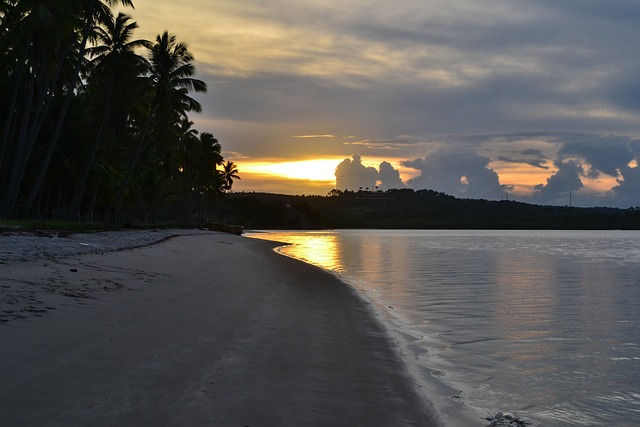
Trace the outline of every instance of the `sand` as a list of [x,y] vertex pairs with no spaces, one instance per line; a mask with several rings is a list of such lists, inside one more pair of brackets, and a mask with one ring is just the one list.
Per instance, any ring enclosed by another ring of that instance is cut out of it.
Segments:
[[[320,269],[274,253],[271,242],[212,232],[192,231],[185,235],[129,250],[94,248],[93,253],[56,255],[46,250],[34,254],[26,240],[14,235],[0,236],[0,421],[6,426],[77,425],[346,426],[440,426],[431,406],[418,391],[382,326],[349,286]],[[148,232],[137,235],[144,244],[180,233],[163,232],[144,242]],[[63,245],[92,239],[83,235]]]

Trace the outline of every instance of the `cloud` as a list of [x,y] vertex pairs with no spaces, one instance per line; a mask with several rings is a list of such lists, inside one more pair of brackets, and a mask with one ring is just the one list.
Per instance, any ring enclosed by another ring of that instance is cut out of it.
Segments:
[[302,139],[320,139],[324,138],[331,139],[335,139],[335,135],[327,134],[317,134],[315,135],[297,135],[293,136],[293,138]]
[[632,206],[640,206],[640,201],[638,197],[640,193],[640,167],[624,167],[621,171],[622,179],[617,179],[619,186],[613,187],[610,192],[613,198],[618,205],[627,207]]
[[521,155],[530,156],[529,158],[522,158],[514,159],[503,155],[498,156],[497,160],[509,163],[526,164],[537,168],[544,169],[550,169],[547,165],[549,158],[543,154],[541,150],[535,149],[525,149],[520,152]]
[[[206,117],[193,117],[200,130],[215,133],[226,151],[242,153],[250,159],[346,156],[353,152],[383,158],[382,150],[393,150],[393,158],[409,159],[423,175],[412,182],[419,186],[435,185],[463,196],[500,197],[501,188],[496,173],[485,160],[506,162],[508,171],[527,169],[535,181],[515,183],[523,188],[544,182],[536,195],[552,197],[555,184],[544,181],[550,163],[562,164],[563,174],[569,174],[569,160],[583,169],[578,174],[585,186],[603,174],[621,181],[614,192],[600,191],[614,202],[631,199],[636,168],[628,168],[629,161],[639,158],[636,137],[640,136],[640,98],[636,41],[640,38],[640,3],[636,0],[603,0],[514,2],[510,0],[403,1],[401,6],[384,0],[328,0],[218,1],[194,0],[178,6],[170,0],[158,0],[129,11],[141,25],[140,37],[151,38],[166,28],[188,43],[196,58],[197,75],[209,84],[209,94],[196,96],[203,105]],[[430,157],[435,156],[452,168],[450,178]],[[358,147],[346,144],[344,135],[358,135],[350,142]]]
[[420,171],[419,176],[408,181],[408,185],[415,189],[429,189],[464,198],[500,199],[507,187],[500,184],[497,173],[488,166],[490,159],[469,149],[460,150],[442,149],[431,153],[424,158],[410,160],[403,162],[403,166],[414,168]]
[[371,189],[376,187],[378,178],[378,172],[375,168],[363,166],[360,155],[355,154],[351,157],[354,160],[346,159],[338,165],[335,172],[336,180],[336,188],[342,190],[355,190],[367,188]]
[[[581,105],[598,100],[625,108],[638,71],[632,54],[638,37],[637,19],[640,13],[633,1],[616,1],[604,6],[594,1],[562,3],[545,1],[523,4],[503,0],[442,2],[404,1],[402,8],[381,0],[327,1],[307,1],[302,4],[286,0],[237,2],[223,1],[213,3],[200,0],[177,6],[167,0],[158,0],[151,6],[139,5],[133,15],[147,14],[149,21],[141,22],[143,29],[156,33],[167,27],[189,42],[196,56],[200,70],[221,84],[230,84],[236,94],[246,85],[256,91],[256,98],[277,97],[287,101],[298,100],[305,85],[335,87],[353,94],[361,90],[381,94],[382,102],[360,104],[356,110],[384,110],[386,105],[404,106],[400,113],[414,112],[425,124],[442,122],[429,117],[442,111],[454,118],[458,110],[476,125],[491,126],[493,131],[503,130],[508,116],[519,116],[520,120],[564,124],[552,128],[567,129],[566,122],[580,122]],[[550,111],[540,110],[541,104],[576,111],[579,117],[558,120]],[[324,108],[327,99],[301,96],[314,103],[310,109]],[[461,121],[445,120],[448,133]],[[251,108],[250,98],[242,101],[243,106]],[[615,80],[627,82],[620,87],[614,85]],[[216,86],[210,84],[214,100]],[[303,86],[296,86],[295,80],[304,82]],[[412,127],[419,128],[421,122],[414,122]],[[286,110],[287,103],[277,103]],[[252,81],[261,82],[258,88]]]
[[598,173],[604,173],[617,178],[620,169],[626,167],[635,156],[633,152],[635,146],[636,150],[639,143],[625,136],[607,135],[605,136],[597,135],[576,134],[578,135],[572,135],[570,140],[562,144],[559,154],[560,158],[579,157],[592,166],[591,176]]
[[379,166],[379,170],[373,167],[368,167],[363,165],[361,156],[357,154],[353,154],[352,159],[344,159],[337,167],[335,171],[336,181],[336,188],[340,190],[351,190],[368,189],[373,190],[377,188],[383,190],[403,188],[405,186],[401,179],[399,173],[390,163],[383,161]]
[[[637,16],[637,5],[616,2],[614,13],[587,12],[577,5],[558,7],[546,3],[524,5],[494,0],[480,7],[474,0],[435,5],[415,0],[405,1],[402,10],[381,1],[352,1],[345,4],[309,1],[294,7],[286,0],[264,3],[250,2],[251,6],[235,5],[228,2],[204,8],[216,16],[217,27],[208,30],[206,44],[194,44],[197,56],[210,80],[211,98],[222,114],[245,115],[255,112],[255,119],[322,121],[329,122],[369,140],[384,139],[384,130],[400,134],[424,135],[434,132],[501,132],[525,129],[611,129],[621,126],[637,129],[637,115],[626,118],[619,114],[594,120],[590,115],[597,109],[625,112],[629,90],[637,75],[637,68],[628,57],[639,31],[632,27],[614,28],[610,16]],[[613,87],[613,81],[629,76],[622,88]],[[609,31],[594,32],[593,25]]]
[[[569,193],[573,194],[573,205],[590,206],[602,205],[624,207],[637,205],[640,200],[636,181],[638,172],[636,167],[640,152],[640,141],[629,136],[604,134],[563,132],[546,132],[538,134],[526,133],[526,138],[520,139],[516,133],[503,137],[479,136],[472,138],[477,142],[484,142],[489,145],[498,140],[523,140],[530,144],[537,139],[557,148],[554,163],[556,170],[544,183],[536,184],[531,194],[518,196],[520,200],[540,204],[565,205],[569,203]],[[497,159],[505,162],[527,164],[538,167],[546,167],[551,158],[540,149],[526,149],[518,152],[523,158],[498,154]],[[611,181],[619,183],[608,191],[602,191],[602,185]]]
[[385,161],[379,164],[379,189],[384,191],[391,189],[400,189],[405,187],[405,185],[400,178],[399,171],[393,168],[391,164]]
[[540,184],[535,187],[535,191],[530,197],[532,200],[547,204],[569,204],[570,193],[575,192],[583,188],[583,184],[580,176],[585,174],[582,167],[577,161],[570,160],[565,162],[556,162],[555,165],[558,169],[552,176],[548,178],[546,184]]

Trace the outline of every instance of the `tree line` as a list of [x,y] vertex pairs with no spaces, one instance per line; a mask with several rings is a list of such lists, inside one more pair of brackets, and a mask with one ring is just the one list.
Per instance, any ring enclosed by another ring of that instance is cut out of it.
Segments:
[[602,207],[584,208],[565,206],[542,206],[507,200],[493,201],[478,199],[461,199],[431,190],[400,189],[383,191],[332,191],[326,196],[298,196],[262,193],[234,193],[216,206],[215,213],[221,221],[241,225],[249,229],[429,229],[604,229],[640,229],[640,208],[619,209]]
[[127,212],[147,217],[160,207],[184,215],[190,215],[207,209],[215,199],[232,188],[234,179],[239,179],[237,165],[222,158],[220,143],[212,134],[195,130],[188,114],[201,112],[202,106],[191,95],[207,91],[205,82],[195,78],[194,58],[187,45],[166,30],[152,41],[135,38],[135,31],[140,27],[129,14],[112,10],[116,6],[134,7],[131,0],[0,0],[0,100],[0,217],[35,217],[72,219],[80,212],[118,217]]

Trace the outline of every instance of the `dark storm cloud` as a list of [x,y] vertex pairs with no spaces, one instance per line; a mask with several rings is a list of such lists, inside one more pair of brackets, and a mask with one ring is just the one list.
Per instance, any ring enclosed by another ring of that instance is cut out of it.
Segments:
[[632,168],[626,167],[621,169],[622,180],[618,179],[618,186],[613,187],[611,191],[611,195],[614,202],[615,203],[620,206],[631,206],[640,207],[640,203],[638,196],[640,193],[640,167]]
[[564,162],[556,162],[557,171],[552,176],[548,178],[546,184],[541,184],[535,187],[535,191],[529,199],[546,204],[569,204],[570,193],[580,190],[584,186],[580,177],[584,174],[582,167],[579,163],[572,160]]
[[408,181],[408,185],[415,189],[430,189],[459,197],[470,198],[495,199],[500,197],[508,187],[500,185],[497,173],[488,166],[490,159],[480,155],[471,150],[440,150],[431,153],[425,157],[404,162],[403,166],[419,170],[421,175]]
[[547,158],[543,155],[541,150],[535,149],[524,149],[526,150],[522,150],[521,154],[526,155],[530,155],[540,159],[545,159]]
[[631,27],[636,27],[640,16],[640,4],[635,0],[614,0],[604,2],[600,0],[538,0],[536,3],[564,16],[571,16],[578,20],[592,23],[597,22],[617,28],[623,25]]
[[633,141],[627,137],[620,136],[576,135],[569,141],[562,144],[559,154],[562,157],[578,156],[593,167],[592,173],[597,173],[601,172],[615,177],[618,176],[619,170],[625,167],[634,159],[633,146],[637,145],[637,141]]
[[343,142],[346,145],[360,146],[365,147],[371,150],[396,150],[404,148],[410,148],[415,146],[418,144],[423,144],[428,142],[426,141],[409,136],[400,136],[395,138],[372,140],[368,139],[362,140],[353,140],[351,141],[347,140]]
[[541,150],[537,149],[524,149],[519,154],[528,157],[524,158],[513,159],[505,156],[498,156],[498,160],[513,163],[527,164],[537,168],[544,169],[550,169],[547,165],[549,158],[543,154]]
[[[553,164],[554,172],[545,181],[538,184],[532,194],[517,196],[520,200],[544,204],[568,204],[569,193],[573,193],[574,203],[584,206],[605,205],[624,207],[638,205],[640,194],[637,190],[639,169],[632,163],[639,160],[640,141],[626,136],[563,132],[516,132],[501,134],[486,134],[451,136],[438,141],[422,142],[436,148],[427,156],[403,162],[403,166],[419,170],[421,174],[406,184],[415,189],[429,188],[459,197],[494,199],[501,199],[506,191],[513,190],[509,183],[501,183],[497,172],[489,166],[491,159],[479,153],[479,150],[491,151],[493,145],[502,143],[504,154],[495,155],[494,160],[515,164],[524,164],[547,171]],[[618,185],[607,194],[593,194],[583,184],[587,179],[598,180],[603,174],[617,179]],[[541,143],[554,153],[552,157],[538,148],[510,150],[503,147]],[[382,146],[393,144],[392,140],[382,142]]]
[[520,158],[516,159],[505,156],[498,156],[497,160],[509,163],[524,164],[530,165],[537,168],[544,169],[550,169],[546,164],[549,159],[545,156],[541,155],[537,155],[531,158]]
[[[609,27],[608,17],[602,25],[598,14],[572,10],[577,4],[514,5],[509,2],[492,2],[480,8],[472,2],[459,2],[452,10],[436,8],[423,2],[406,2],[402,8],[374,7],[362,9],[359,1],[352,6],[332,7],[313,2],[306,7],[295,7],[283,13],[265,13],[263,17],[275,25],[308,26],[308,35],[323,34],[327,45],[321,46],[312,40],[306,49],[293,50],[289,56],[273,59],[271,68],[237,76],[225,75],[220,83],[229,83],[230,90],[218,98],[221,113],[251,115],[252,111],[264,119],[286,116],[293,120],[309,120],[313,117],[343,124],[348,121],[358,128],[354,134],[375,138],[383,126],[391,132],[399,131],[416,135],[457,131],[471,132],[521,130],[525,128],[554,129],[595,129],[613,119],[593,119],[580,114],[587,103],[599,100],[616,105],[628,104],[628,90],[607,91],[614,76],[634,75],[636,69],[625,72],[630,49],[635,51],[633,38],[619,37],[619,32],[593,33],[594,25]],[[312,69],[323,61],[336,63],[336,67],[315,74]],[[614,8],[636,13],[636,6],[622,2]],[[380,53],[380,58],[372,58],[367,49]],[[375,127],[365,133],[367,120]],[[310,16],[322,17],[309,23]]]

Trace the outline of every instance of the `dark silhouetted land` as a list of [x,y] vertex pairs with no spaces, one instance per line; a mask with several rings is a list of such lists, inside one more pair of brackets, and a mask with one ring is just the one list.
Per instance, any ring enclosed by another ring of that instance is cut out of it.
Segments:
[[337,192],[328,196],[295,196],[261,193],[242,193],[232,194],[217,205],[217,214],[224,222],[242,225],[246,228],[265,229],[362,228],[375,229],[640,229],[640,208],[623,209],[602,207],[584,208],[565,206],[542,206],[507,200],[499,201],[460,199],[430,190],[391,190],[386,192]]

